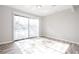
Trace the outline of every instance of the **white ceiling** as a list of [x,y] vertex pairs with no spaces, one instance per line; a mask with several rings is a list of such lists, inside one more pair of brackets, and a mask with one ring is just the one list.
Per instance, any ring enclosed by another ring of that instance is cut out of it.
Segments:
[[61,11],[65,9],[72,8],[72,6],[70,5],[45,5],[42,7],[38,8],[37,9],[35,5],[9,5],[9,7],[17,9],[23,11],[27,13],[33,14],[39,16],[46,16],[52,14],[56,12]]

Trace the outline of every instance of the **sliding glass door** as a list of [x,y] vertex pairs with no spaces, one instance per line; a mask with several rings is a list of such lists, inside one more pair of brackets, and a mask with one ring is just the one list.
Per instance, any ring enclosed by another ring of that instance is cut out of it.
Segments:
[[14,39],[17,40],[28,38],[32,37],[36,37],[39,36],[39,19],[29,18],[20,16],[16,16],[15,14],[14,19]]
[[15,40],[20,39],[28,38],[28,18],[23,17],[19,16],[14,16],[14,30]]

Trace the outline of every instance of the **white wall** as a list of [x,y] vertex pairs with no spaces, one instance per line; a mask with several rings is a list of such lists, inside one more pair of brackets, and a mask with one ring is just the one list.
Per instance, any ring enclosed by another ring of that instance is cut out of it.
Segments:
[[43,18],[43,34],[42,32],[43,36],[44,36],[57,39],[62,40],[63,40],[75,43],[79,43],[79,29],[78,31],[79,27],[79,15],[78,17],[79,13],[77,11],[70,9],[66,9],[68,10],[64,10],[53,14]]
[[7,43],[12,41],[12,10],[11,12],[10,8],[5,8],[7,7],[0,6],[0,44],[2,44]]

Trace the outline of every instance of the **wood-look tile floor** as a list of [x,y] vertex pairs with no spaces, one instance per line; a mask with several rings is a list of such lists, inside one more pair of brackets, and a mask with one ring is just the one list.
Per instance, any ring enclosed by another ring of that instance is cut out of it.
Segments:
[[0,45],[0,54],[66,54],[64,53],[69,54],[78,54],[79,52],[79,46],[78,45],[66,43],[57,41],[51,40],[47,38],[43,38],[41,37],[39,38],[35,38],[23,40],[17,41],[13,43],[6,44],[2,45]]

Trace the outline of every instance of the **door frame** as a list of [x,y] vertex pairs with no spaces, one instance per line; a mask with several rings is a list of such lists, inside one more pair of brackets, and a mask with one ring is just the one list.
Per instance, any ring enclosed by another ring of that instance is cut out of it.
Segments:
[[[13,23],[12,24],[13,24],[13,39],[14,41],[24,40],[24,39],[36,38],[37,36],[31,37],[29,36],[29,19],[28,19],[28,38],[17,39],[17,40],[15,40],[15,31],[14,30],[15,29],[15,24],[14,23],[15,20],[14,20],[14,16],[20,16],[20,17],[24,17],[24,18],[31,18],[26,16],[22,16],[23,15],[13,14]],[[38,18],[39,21],[39,18]],[[39,22],[40,22],[40,21]],[[40,23],[39,23],[40,24]],[[40,26],[39,27],[40,27]]]

